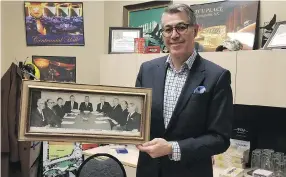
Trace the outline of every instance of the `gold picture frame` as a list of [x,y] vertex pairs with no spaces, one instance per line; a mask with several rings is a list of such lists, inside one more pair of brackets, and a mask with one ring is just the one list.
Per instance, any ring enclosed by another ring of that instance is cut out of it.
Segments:
[[[23,80],[21,102],[21,108],[19,124],[19,141],[55,141],[80,142],[106,144],[141,144],[149,140],[150,132],[151,103],[152,97],[152,90],[148,88],[122,87],[95,85],[78,84],[41,81]],[[127,107],[127,113],[123,114]]]

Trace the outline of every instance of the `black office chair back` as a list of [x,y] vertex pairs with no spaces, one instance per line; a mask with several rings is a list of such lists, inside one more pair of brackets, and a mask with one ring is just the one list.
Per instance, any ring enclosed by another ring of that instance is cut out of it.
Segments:
[[115,157],[109,154],[103,153],[98,153],[100,154],[95,154],[89,157],[82,163],[77,172],[77,177],[126,177],[126,172],[124,168],[122,163]]

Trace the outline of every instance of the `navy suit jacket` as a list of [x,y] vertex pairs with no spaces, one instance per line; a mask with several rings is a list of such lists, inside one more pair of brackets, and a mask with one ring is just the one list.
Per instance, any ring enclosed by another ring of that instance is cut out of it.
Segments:
[[139,128],[141,128],[140,126],[141,120],[141,114],[140,114],[136,112],[134,112],[130,117],[126,123],[126,129],[127,131],[131,131],[135,129],[137,129],[138,131],[142,130]]
[[71,101],[66,101],[64,105],[65,114],[66,113],[71,113],[71,110],[74,109],[78,109],[78,103],[76,102],[75,101],[73,107],[71,107]]
[[[231,87],[231,75],[229,71],[209,61],[204,59],[198,54],[194,62],[182,91],[167,128],[165,130],[163,114],[163,103],[165,79],[167,66],[166,60],[167,56],[162,57],[145,62],[141,65],[136,82],[136,87],[152,88],[151,129],[150,138],[163,138],[169,141],[177,141],[180,147],[181,153],[181,161],[174,161],[170,160],[169,156],[165,156],[158,158],[152,158],[146,153],[140,152],[138,161],[137,172],[137,177],[213,177],[211,156],[226,151],[230,144],[230,139],[232,127],[233,109],[233,97]],[[205,86],[206,92],[202,94],[193,92],[199,86]]]
[[112,106],[108,103],[110,102],[104,102],[102,109],[99,107],[101,107],[101,103],[99,103],[98,102],[96,111],[100,112],[107,113],[110,111],[111,107]]
[[88,103],[87,107],[85,102],[82,102],[80,105],[79,111],[80,109],[81,112],[86,111],[94,112],[93,111],[93,107],[92,103],[88,102]]
[[[41,115],[39,111],[37,108],[33,110],[31,116],[31,126],[39,127],[43,127],[47,125],[48,125],[48,117],[44,111],[43,112],[44,117],[43,119],[42,113]],[[42,120],[44,119],[44,121]]]

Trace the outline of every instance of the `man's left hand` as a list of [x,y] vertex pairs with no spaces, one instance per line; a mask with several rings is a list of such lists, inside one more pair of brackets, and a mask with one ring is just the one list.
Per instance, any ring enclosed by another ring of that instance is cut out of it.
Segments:
[[171,143],[168,142],[164,139],[160,138],[156,138],[151,141],[145,143],[141,145],[137,145],[137,147],[140,151],[148,153],[152,158],[155,158],[171,154],[172,152],[172,147]]

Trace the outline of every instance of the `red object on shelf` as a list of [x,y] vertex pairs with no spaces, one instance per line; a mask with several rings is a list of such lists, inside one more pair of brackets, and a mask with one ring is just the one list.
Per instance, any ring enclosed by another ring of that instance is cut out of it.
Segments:
[[145,49],[145,39],[143,38],[136,38],[134,39],[134,43],[135,47],[134,45],[135,51],[135,53],[144,53]]
[[149,46],[147,47],[146,48],[145,53],[160,53],[160,46]]
[[86,150],[91,149],[99,146],[97,145],[99,144],[95,144],[83,143],[82,146],[82,150]]

